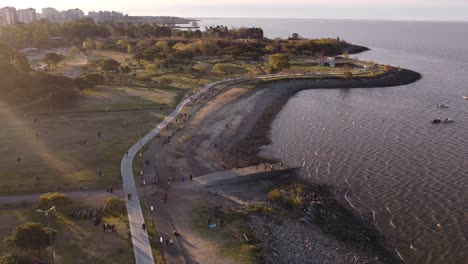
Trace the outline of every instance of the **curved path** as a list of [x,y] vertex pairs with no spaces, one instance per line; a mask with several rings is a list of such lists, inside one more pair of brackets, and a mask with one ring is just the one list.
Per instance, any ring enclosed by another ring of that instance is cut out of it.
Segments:
[[[151,131],[133,146],[128,150],[128,155],[124,155],[121,164],[121,172],[123,180],[123,189],[125,194],[131,194],[132,196],[131,200],[126,199],[126,203],[130,227],[131,236],[134,249],[135,259],[136,264],[147,264],[154,263],[153,255],[147,232],[141,228],[144,221],[144,219],[133,173],[133,161],[138,152],[152,139],[156,136],[171,122],[180,114],[185,106],[193,100],[198,98],[204,93],[208,91],[215,86],[223,84],[226,85],[231,85],[241,83],[249,80],[249,78],[237,78],[231,79],[221,80],[207,85],[195,94],[179,103],[175,110]],[[256,78],[259,79],[265,79],[283,77],[314,76],[314,72],[307,74],[298,74],[288,75],[280,74],[264,75]]]
[[132,198],[130,200],[126,199],[126,203],[130,227],[131,236],[134,249],[135,259],[136,264],[147,264],[154,263],[154,261],[151,248],[146,230],[141,229],[144,222],[144,219],[133,173],[133,160],[142,147],[158,134],[173,120],[180,114],[185,106],[192,101],[215,86],[221,84],[233,84],[242,82],[248,80],[247,78],[239,78],[235,79],[223,80],[206,85],[203,89],[179,103],[175,110],[168,116],[157,126],[133,146],[128,150],[128,155],[124,155],[121,164],[121,172],[123,180],[123,188],[125,194],[132,194]]

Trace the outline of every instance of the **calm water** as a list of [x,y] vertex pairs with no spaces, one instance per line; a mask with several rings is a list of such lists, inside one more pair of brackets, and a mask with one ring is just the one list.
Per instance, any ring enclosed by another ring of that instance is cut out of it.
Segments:
[[[401,66],[415,70],[423,74],[424,78],[417,83],[402,87],[362,89],[312,90],[301,92],[289,101],[275,121],[271,133],[273,143],[270,147],[275,155],[292,166],[303,166],[303,176],[315,182],[334,184],[346,194],[346,200],[363,217],[374,222],[398,254],[408,263],[468,263],[468,101],[461,99],[463,95],[468,96],[468,23],[395,22],[371,21],[235,19],[234,19],[205,19],[200,25],[221,24],[229,26],[258,26],[264,28],[267,37],[287,37],[295,31],[305,37],[340,37],[354,43],[371,47],[372,51],[357,55],[362,59]],[[435,117],[452,118],[457,122],[453,124],[432,125],[429,121]],[[438,103],[449,105],[449,109],[436,109]]]

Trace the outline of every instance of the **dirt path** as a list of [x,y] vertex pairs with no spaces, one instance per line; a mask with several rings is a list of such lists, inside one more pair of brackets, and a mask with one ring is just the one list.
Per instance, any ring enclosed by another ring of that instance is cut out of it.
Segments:
[[[219,157],[213,143],[221,137],[228,137],[238,128],[240,118],[249,106],[249,100],[245,100],[245,104],[238,104],[239,98],[251,94],[251,90],[240,87],[232,87],[225,91],[211,99],[210,96],[195,105],[178,127],[173,126],[164,133],[172,135],[169,145],[165,143],[166,137],[159,138],[153,142],[143,156],[143,178],[145,182],[154,187],[147,187],[146,203],[154,208],[154,217],[158,231],[162,237],[174,240],[174,246],[163,244],[164,254],[168,263],[236,263],[235,261],[220,253],[219,245],[213,244],[213,241],[202,236],[195,230],[193,230],[191,213],[195,205],[201,202],[209,206],[233,205],[232,202],[222,197],[211,194],[201,189],[199,184],[189,180],[191,175],[195,177],[225,169],[218,165]],[[172,234],[174,229],[182,236],[176,237]],[[167,202],[161,201],[166,193],[168,198]],[[225,128],[232,125],[232,130]]]

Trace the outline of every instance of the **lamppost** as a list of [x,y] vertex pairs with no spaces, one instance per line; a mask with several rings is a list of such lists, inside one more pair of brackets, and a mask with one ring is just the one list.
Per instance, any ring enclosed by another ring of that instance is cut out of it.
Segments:
[[48,228],[49,228],[49,235],[50,243],[52,251],[52,256],[53,262],[51,263],[55,264],[55,251],[52,238],[50,227],[49,214],[50,212],[55,210],[56,209],[55,206],[54,206],[47,210],[42,210],[38,209],[37,212],[43,213],[46,216]]

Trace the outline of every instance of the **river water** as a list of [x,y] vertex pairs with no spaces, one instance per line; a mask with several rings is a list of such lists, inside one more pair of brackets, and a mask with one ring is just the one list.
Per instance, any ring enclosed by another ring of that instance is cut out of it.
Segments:
[[[345,201],[362,217],[373,222],[395,251],[406,263],[468,263],[468,101],[461,96],[468,96],[468,23],[442,22],[403,22],[381,21],[261,19],[203,19],[199,25],[254,26],[263,27],[268,38],[287,37],[295,32],[304,37],[340,37],[352,43],[368,46],[373,50],[357,55],[362,59],[409,68],[423,74],[423,79],[411,85],[387,88],[349,89],[326,89],[302,91],[289,100],[274,122],[271,131],[272,144],[268,147],[274,155],[291,166],[303,166],[303,177],[319,183],[331,184],[347,196]],[[456,123],[433,125],[429,121],[435,117],[455,119]],[[447,105],[449,109],[436,109],[439,103]]]

